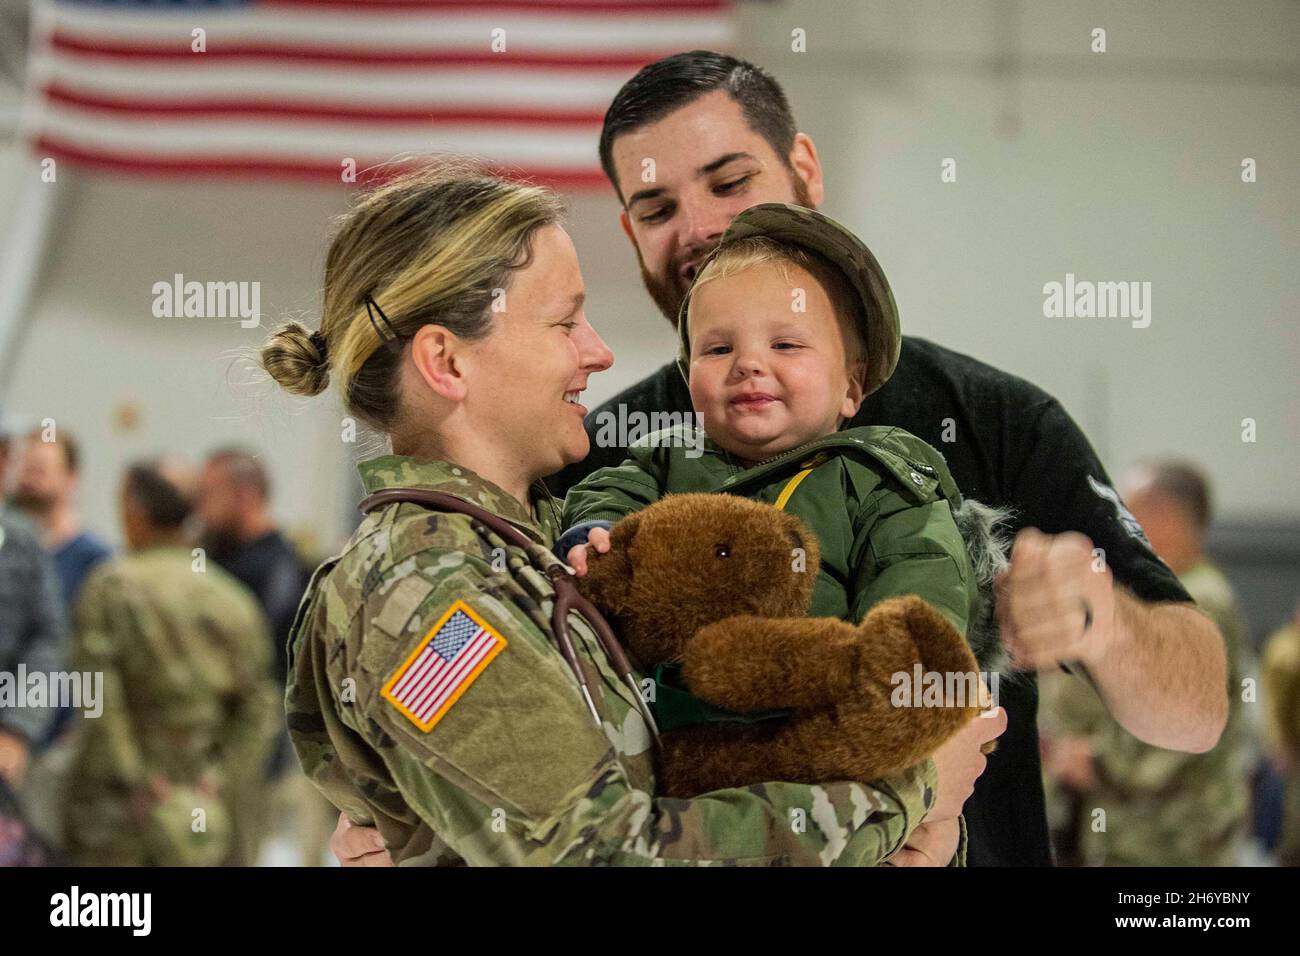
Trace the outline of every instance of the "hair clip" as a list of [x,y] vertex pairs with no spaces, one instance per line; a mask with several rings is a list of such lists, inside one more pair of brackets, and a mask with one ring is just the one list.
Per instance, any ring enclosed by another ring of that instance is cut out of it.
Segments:
[[[388,345],[400,342],[400,337],[387,317],[372,296],[367,294],[364,299],[368,315],[372,325],[381,341]],[[376,311],[389,331],[387,335],[380,327],[375,318]]]

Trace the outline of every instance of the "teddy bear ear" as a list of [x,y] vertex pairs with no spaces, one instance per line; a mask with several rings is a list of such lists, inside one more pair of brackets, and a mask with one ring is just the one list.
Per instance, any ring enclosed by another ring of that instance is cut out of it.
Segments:
[[641,513],[635,513],[618,521],[611,530],[610,550],[606,553],[589,557],[588,573],[577,581],[580,591],[591,600],[604,612],[613,616],[624,612],[631,590],[633,569],[628,550],[641,524]]
[[818,539],[802,521],[793,515],[783,514],[785,534],[793,549],[802,551],[808,566],[819,566],[820,556]]
[[631,545],[644,521],[643,512],[634,512],[617,521],[611,529],[611,546],[619,546],[625,548]]

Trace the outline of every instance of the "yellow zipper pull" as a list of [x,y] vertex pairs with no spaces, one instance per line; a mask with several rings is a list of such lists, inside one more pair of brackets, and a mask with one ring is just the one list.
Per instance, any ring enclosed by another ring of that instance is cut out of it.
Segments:
[[801,464],[801,470],[788,481],[780,493],[774,505],[779,510],[783,510],[797,487],[811,471],[826,461],[829,456],[824,450]]

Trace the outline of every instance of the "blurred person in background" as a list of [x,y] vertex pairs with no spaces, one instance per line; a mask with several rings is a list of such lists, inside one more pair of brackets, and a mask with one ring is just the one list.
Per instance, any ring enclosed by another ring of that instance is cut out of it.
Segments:
[[252,452],[237,448],[225,448],[210,454],[199,476],[196,511],[201,527],[200,545],[206,550],[207,556],[253,591],[270,623],[275,676],[283,688],[287,672],[287,639],[297,607],[306,587],[306,568],[288,539],[278,529],[270,511],[270,481],[263,464]]
[[1241,864],[1249,825],[1249,724],[1242,699],[1243,649],[1246,634],[1230,584],[1204,553],[1204,536],[1212,515],[1208,480],[1197,467],[1181,462],[1159,462],[1136,466],[1121,484],[1122,498],[1157,554],[1172,569],[1197,604],[1218,626],[1227,644],[1229,721],[1217,746],[1205,754],[1185,754],[1143,744],[1110,718],[1094,692],[1083,682],[1061,674],[1044,683],[1044,737],[1055,727],[1045,748],[1047,773],[1075,798],[1079,816],[1067,825],[1079,828],[1074,835],[1083,864],[1115,866],[1227,866]]
[[40,530],[42,543],[51,556],[58,574],[65,608],[70,612],[81,586],[89,572],[112,553],[106,542],[82,526],[76,500],[79,477],[80,451],[76,438],[64,429],[53,430],[48,441],[40,430],[29,433],[25,440],[12,503],[26,514]]
[[[77,504],[81,456],[79,443],[69,431],[61,426],[27,432],[14,465],[16,474],[12,503],[37,527],[41,543],[51,558],[57,575],[65,620],[70,621],[81,586],[91,571],[112,554],[108,545],[96,535],[83,528]],[[58,814],[65,801],[62,791],[71,753],[65,733],[75,712],[72,705],[59,706],[44,737],[35,743],[23,794],[31,824],[47,839],[56,844],[62,843],[62,823]]]
[[[287,674],[287,639],[300,600],[306,588],[309,570],[271,515],[271,482],[261,459],[246,448],[222,448],[209,455],[200,473],[196,509],[201,528],[200,542],[209,557],[254,592],[270,625],[273,671],[282,700]],[[262,821],[259,827],[269,836],[284,829],[296,830],[300,863],[318,863],[332,824],[333,810],[297,771],[287,731],[282,721],[265,775],[270,787],[255,794],[258,804],[247,809]]]
[[[48,706],[27,706],[28,700],[20,699],[27,689],[18,679],[20,665],[28,673],[55,673],[65,669],[68,635],[54,567],[29,521],[6,508],[0,496],[0,671],[10,691],[0,696],[0,779],[13,791],[24,781],[33,745],[43,739],[55,718],[55,709]],[[0,409],[0,488],[4,488],[13,446]]]
[[1274,772],[1281,778],[1283,785],[1281,831],[1276,853],[1277,863],[1286,866],[1300,866],[1300,607],[1297,607],[1293,620],[1267,638],[1263,652],[1263,689],[1267,706],[1269,739]]
[[73,667],[103,674],[102,715],[77,719],[66,821],[68,849],[75,862],[92,865],[142,865],[251,864],[256,858],[256,832],[245,813],[249,790],[262,786],[263,772],[278,721],[276,694],[270,672],[268,625],[253,595],[234,578],[190,549],[183,526],[192,509],[194,482],[190,469],[177,462],[145,462],[128,467],[120,497],[120,511],[127,553],[100,566],[87,581],[77,607],[73,647]]

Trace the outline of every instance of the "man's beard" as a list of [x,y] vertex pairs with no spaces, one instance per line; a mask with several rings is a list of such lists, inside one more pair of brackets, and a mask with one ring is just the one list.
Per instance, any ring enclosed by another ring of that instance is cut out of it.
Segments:
[[55,496],[45,495],[19,486],[14,492],[11,501],[15,508],[32,515],[46,515],[52,510],[56,502]]
[[[656,305],[672,326],[676,328],[681,305],[691,284],[683,279],[678,264],[669,263],[667,276],[656,276],[649,272],[641,255],[640,248],[635,247],[644,287]],[[806,183],[791,170],[790,178],[794,196],[793,204],[807,208],[813,207]],[[712,252],[712,247],[706,255]]]
[[204,528],[200,536],[200,540],[205,550],[213,556],[225,557],[234,553],[242,546],[243,542],[235,526],[227,527]]

